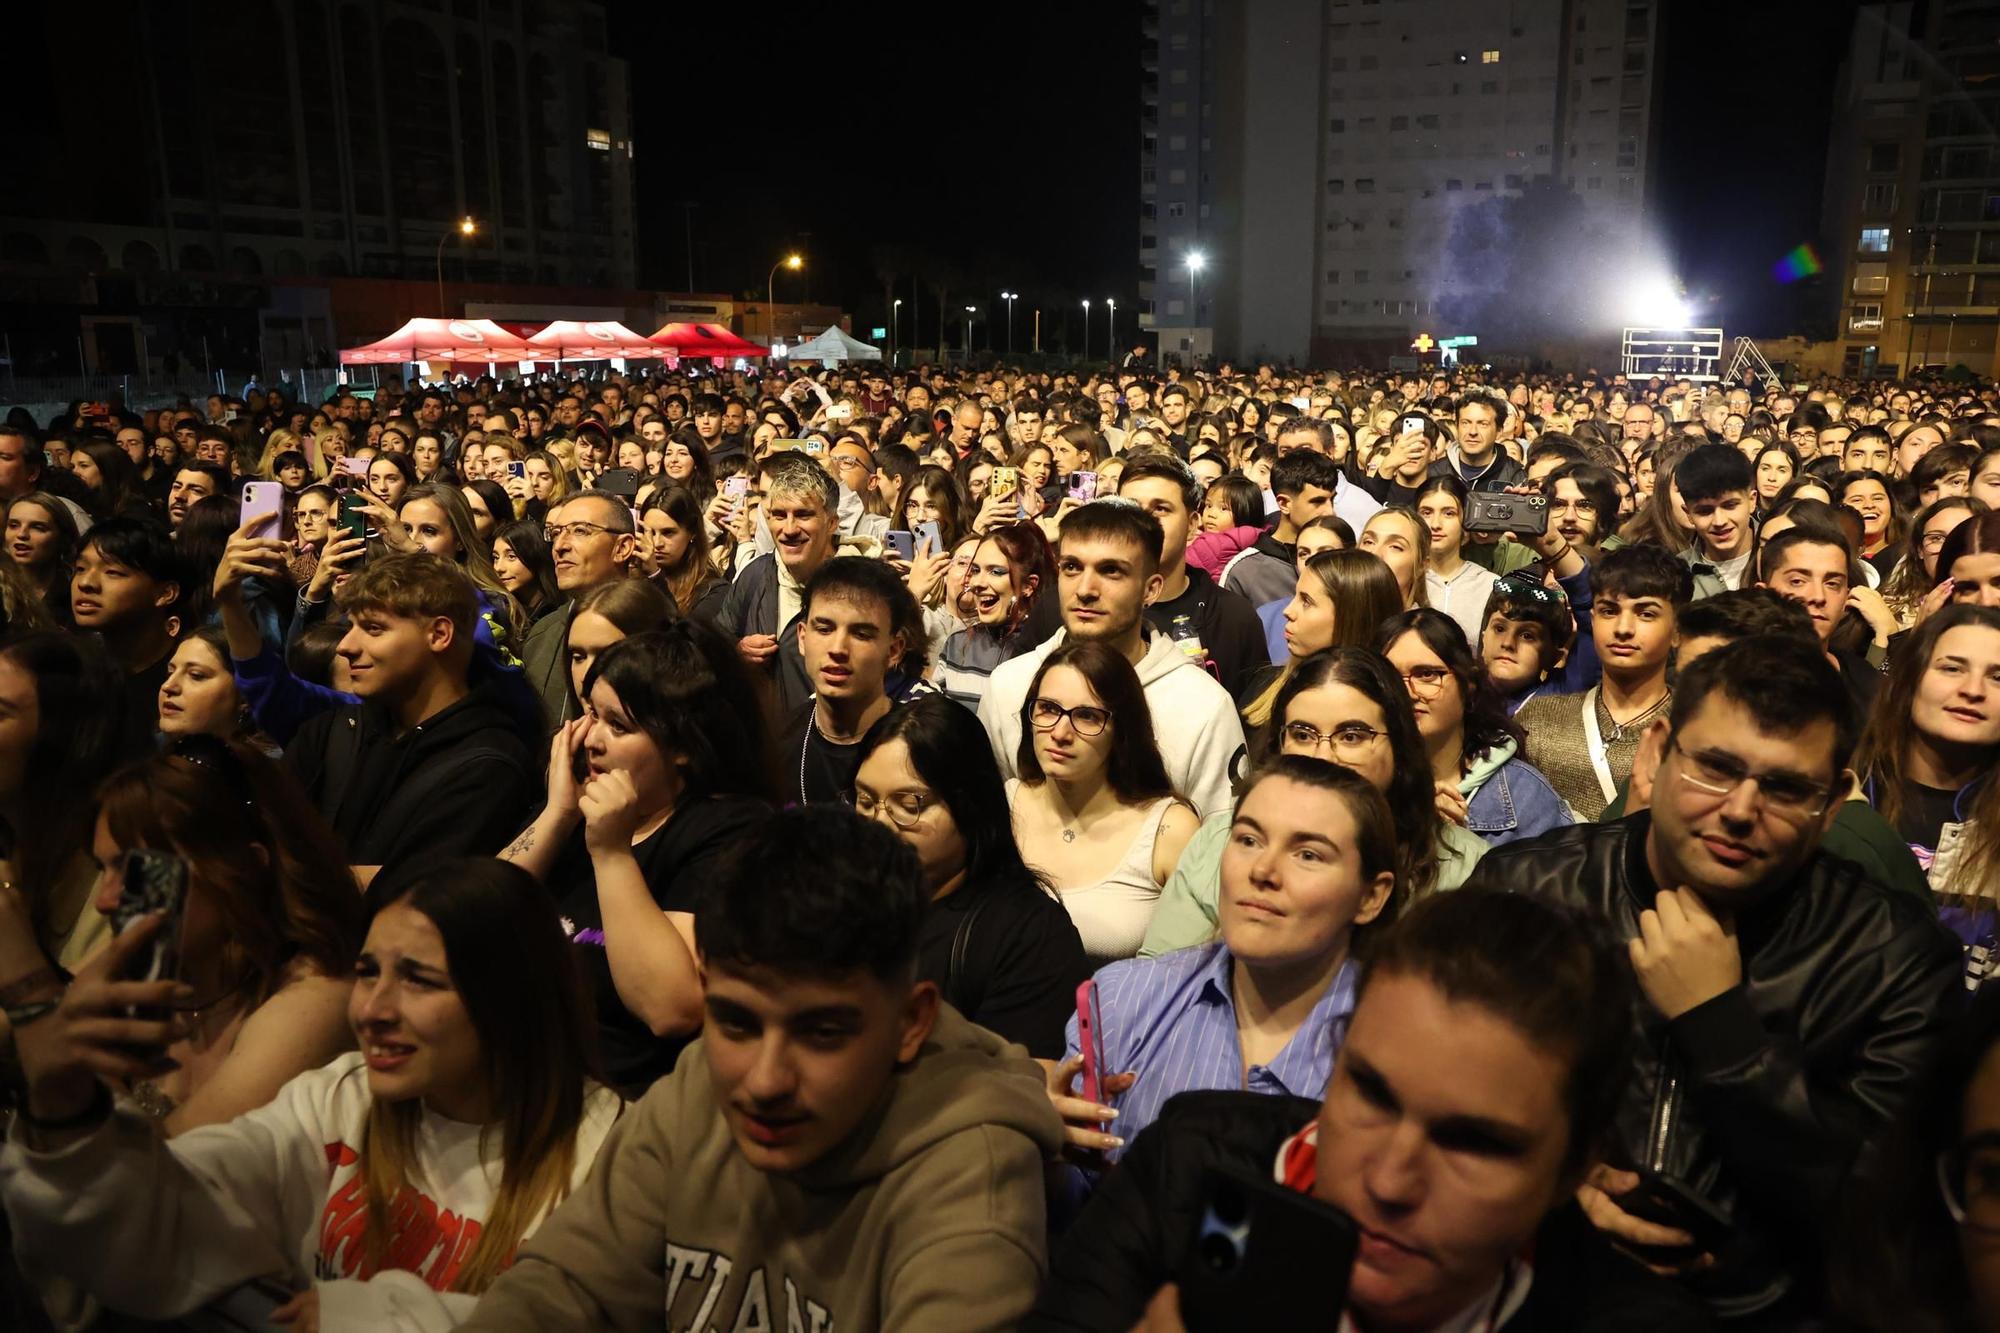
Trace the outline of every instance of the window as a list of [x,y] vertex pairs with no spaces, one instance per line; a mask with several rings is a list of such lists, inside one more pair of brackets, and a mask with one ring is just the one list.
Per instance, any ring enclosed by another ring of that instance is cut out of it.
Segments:
[[1169,135],[1169,151],[1183,152],[1187,149],[1188,143],[1187,135]]
[[1885,254],[1890,251],[1890,229],[1886,227],[1871,227],[1861,229],[1859,248],[1862,253]]
[[1849,332],[1868,332],[1879,331],[1883,328],[1882,309],[1880,303],[1856,304],[1851,309],[1848,321]]
[[1345,179],[1328,179],[1326,183],[1328,194],[1337,195],[1344,193],[1346,185]]
[[1371,194],[1375,192],[1375,180],[1371,178],[1357,178],[1354,183],[1355,192],[1365,194]]
[[1377,56],[1370,54],[1363,54],[1358,57],[1358,69],[1362,71],[1372,71],[1379,69],[1379,60]]
[[1463,189],[1462,181],[1457,178],[1449,179],[1445,182],[1445,188],[1447,192],[1457,192]]
[[1326,274],[1326,285],[1339,285],[1341,275],[1339,270],[1329,270]]
[[1335,118],[1330,121],[1329,127],[1331,133],[1344,133],[1346,129],[1346,121],[1342,118]]
[[1874,173],[1885,173],[1898,171],[1900,164],[1900,145],[1892,142],[1869,145],[1867,169]]
[[1184,185],[1187,181],[1187,174],[1185,170],[1176,168],[1168,171],[1168,183],[1172,185]]
[[1862,263],[1855,266],[1851,290],[1858,295],[1881,295],[1886,293],[1888,282],[1888,265],[1884,263]]
[[1418,129],[1435,130],[1439,128],[1439,116],[1434,113],[1429,114],[1420,114],[1415,118]]
[[1865,185],[1862,203],[1863,212],[1874,216],[1891,213],[1895,210],[1897,196],[1897,186],[1891,182]]
[[1393,131],[1408,130],[1410,121],[1408,115],[1395,115],[1390,117],[1389,129]]
[[1177,219],[1185,217],[1185,203],[1181,201],[1173,201],[1167,205],[1167,216],[1171,219]]
[[1497,80],[1485,80],[1481,82],[1480,91],[1483,94],[1497,94],[1500,90],[1500,82]]
[[1370,270],[1362,269],[1354,270],[1354,281],[1358,284],[1364,284],[1370,281]]
[[1490,49],[1482,51],[1480,63],[1490,65],[1500,63],[1501,54],[1499,50]]

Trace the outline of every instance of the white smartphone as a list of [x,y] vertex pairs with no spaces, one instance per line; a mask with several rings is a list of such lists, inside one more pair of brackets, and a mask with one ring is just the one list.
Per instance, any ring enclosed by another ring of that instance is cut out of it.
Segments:
[[241,500],[240,519],[242,528],[253,535],[261,537],[279,537],[285,508],[284,486],[274,481],[251,481],[244,484]]

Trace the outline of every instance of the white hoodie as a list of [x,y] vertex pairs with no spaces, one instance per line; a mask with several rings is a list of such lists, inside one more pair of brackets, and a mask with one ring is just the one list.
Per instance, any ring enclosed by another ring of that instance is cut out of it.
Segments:
[[[1151,633],[1137,670],[1149,707],[1155,739],[1171,783],[1204,816],[1231,807],[1233,777],[1244,753],[1245,738],[1235,704],[1226,690],[1164,634]],[[1041,662],[1066,640],[1066,630],[1057,633],[1030,652],[995,668],[979,710],[1004,778],[1018,775],[1015,759],[1020,741],[1020,711]]]
[[[385,1255],[393,1267],[361,1279],[367,1206],[357,1158],[370,1101],[362,1055],[349,1053],[288,1083],[271,1103],[225,1124],[205,1126],[166,1141],[152,1122],[121,1108],[93,1133],[53,1153],[30,1150],[17,1120],[0,1155],[0,1191],[25,1271],[66,1277],[112,1310],[147,1319],[178,1319],[256,1281],[280,1301],[312,1284],[318,1288],[322,1329],[444,1331],[469,1316],[477,1297],[447,1290],[476,1243],[499,1180],[501,1135],[426,1112],[419,1130],[416,1178],[392,1208],[398,1230]],[[578,1132],[571,1188],[581,1185],[622,1105],[614,1093],[593,1087]]]

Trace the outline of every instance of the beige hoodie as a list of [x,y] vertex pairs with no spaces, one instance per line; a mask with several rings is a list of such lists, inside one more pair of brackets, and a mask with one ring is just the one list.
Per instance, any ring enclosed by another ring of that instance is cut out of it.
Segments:
[[1061,1147],[1061,1126],[1045,1095],[1041,1070],[1023,1052],[945,1007],[918,1058],[895,1074],[886,1104],[841,1147],[794,1176],[765,1174],[744,1161],[718,1109],[700,1041],[625,1115],[585,1184],[547,1221],[463,1327],[469,1330],[693,1329],[701,1333],[857,1333],[872,1330],[1010,1330],[1029,1312],[1046,1270],[1042,1161]]

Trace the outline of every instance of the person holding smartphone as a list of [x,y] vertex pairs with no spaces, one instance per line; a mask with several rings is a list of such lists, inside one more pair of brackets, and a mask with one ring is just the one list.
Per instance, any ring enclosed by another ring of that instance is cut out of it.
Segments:
[[[1137,1138],[1064,1236],[1025,1333],[1177,1333],[1183,1329],[1180,1279],[1196,1261],[1191,1238],[1210,1207],[1211,1170],[1267,1181],[1335,1208],[1351,1220],[1356,1242],[1352,1264],[1334,1268],[1335,1258],[1283,1274],[1286,1290],[1246,1291],[1239,1327],[1278,1327],[1301,1310],[1316,1310],[1327,1327],[1528,1332],[1614,1327],[1673,1333],[1712,1326],[1699,1300],[1616,1252],[1579,1213],[1572,1190],[1590,1168],[1625,1084],[1632,988],[1621,956],[1587,912],[1514,895],[1466,890],[1423,900],[1373,942],[1367,963],[1352,970],[1352,1011],[1327,1078],[1301,1095],[1273,1095],[1237,1085],[1179,1098]],[[1286,1227],[1293,1220],[1277,1207],[1260,1213],[1242,1243],[1255,1249],[1263,1226]]]
[[1096,974],[1099,1021],[1093,1062],[1106,1089],[1119,1095],[1116,1109],[1078,1099],[1072,1084],[1084,1061],[1078,1019],[1070,1019],[1064,1060],[1049,1063],[1049,1089],[1072,1148],[1099,1151],[1111,1162],[1158,1114],[1169,1098],[1191,1090],[1241,1087],[1270,1094],[1309,1096],[1323,1085],[1353,1001],[1355,946],[1376,920],[1394,920],[1396,904],[1396,831],[1385,798],[1359,774],[1317,758],[1288,755],[1263,768],[1237,802],[1221,867],[1218,940],[1159,956],[1111,963]]

